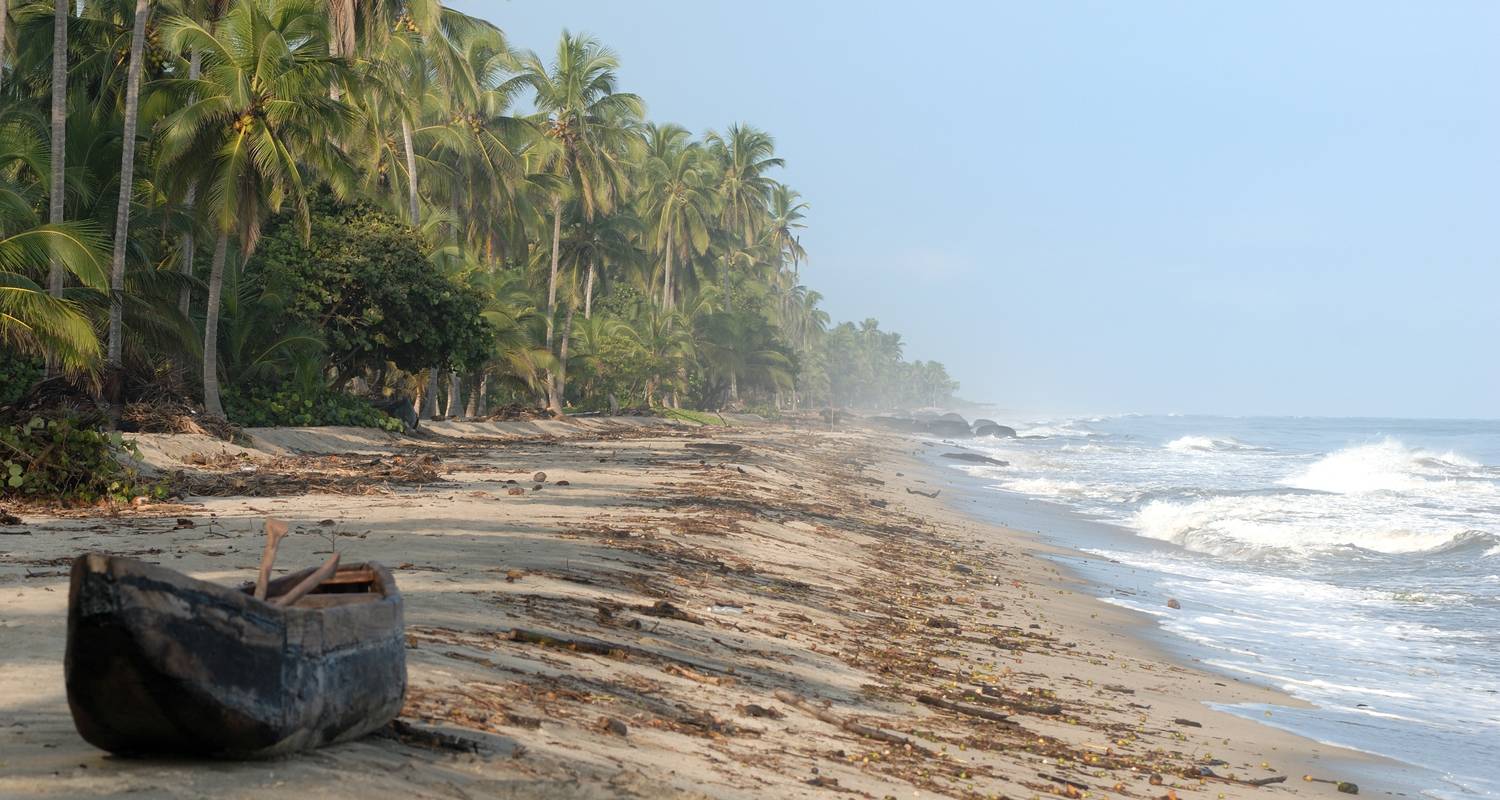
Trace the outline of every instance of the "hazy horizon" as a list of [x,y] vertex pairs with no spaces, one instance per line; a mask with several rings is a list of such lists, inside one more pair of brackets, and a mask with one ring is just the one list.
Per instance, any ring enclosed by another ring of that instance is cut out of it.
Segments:
[[[1251,7],[935,4],[918,13],[907,5],[805,6],[780,0],[759,4],[752,15],[714,4],[462,0],[454,6],[499,24],[514,46],[549,55],[563,27],[596,35],[620,55],[622,88],[647,98],[650,119],[680,123],[697,133],[743,120],[773,132],[788,166],[780,175],[811,202],[804,277],[836,321],[874,317],[903,335],[908,358],[942,360],[962,385],[962,398],[1014,407],[1237,414],[1486,418],[1500,416],[1500,373],[1484,367],[1500,327],[1495,313],[1500,117],[1494,102],[1500,58],[1492,44],[1500,7],[1471,3],[1426,7],[1275,3]],[[783,48],[766,51],[764,35],[736,35],[745,26],[774,27]]]

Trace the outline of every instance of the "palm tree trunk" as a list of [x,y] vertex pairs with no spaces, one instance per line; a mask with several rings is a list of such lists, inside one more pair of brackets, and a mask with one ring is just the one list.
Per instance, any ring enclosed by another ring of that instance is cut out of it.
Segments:
[[408,175],[408,200],[410,219],[410,224],[414,227],[419,226],[419,200],[413,139],[413,131],[410,121],[403,114],[402,119],[402,129],[404,152]]
[[449,391],[446,416],[451,419],[460,418],[463,414],[462,391],[462,383],[458,373],[454,371],[449,373]]
[[[67,48],[68,18],[71,5],[70,0],[55,0],[54,9],[53,53],[50,119],[51,123],[50,156],[49,223],[55,225],[64,222],[64,185],[67,70]],[[53,258],[49,273],[49,292],[54,296],[61,296],[64,284],[64,272],[61,264]]]
[[[548,291],[548,301],[546,317],[546,337],[545,342],[549,353],[553,352],[554,324],[560,253],[561,199],[557,197],[553,203],[553,215],[554,219]],[[560,413],[561,401],[557,394],[557,382],[554,374],[549,367],[544,375],[548,407]]]
[[[190,278],[193,274],[195,250],[196,245],[192,214],[196,198],[197,185],[195,181],[189,185],[184,201],[189,223],[181,238],[179,257],[179,271],[186,277]],[[185,281],[179,292],[179,310],[184,318],[188,318],[191,312],[192,287]],[[188,75],[190,80],[197,80],[201,74],[201,53],[197,48],[193,48],[190,58]],[[196,95],[192,95],[190,102],[196,100]]]
[[482,370],[471,375],[471,383],[472,389],[469,396],[466,412],[466,417],[473,418],[481,416],[481,406],[487,383],[487,376]]
[[722,288],[724,296],[725,310],[727,312],[732,313],[733,309],[729,270],[729,266],[727,262],[724,265],[722,279]]
[[5,48],[7,39],[8,15],[9,7],[8,0],[0,0],[0,88],[3,88],[3,69],[5,61]]
[[[354,52],[355,40],[354,19],[355,15],[354,0],[334,0],[328,5],[332,31],[329,43],[330,56],[350,58]],[[342,93],[340,88],[336,83],[330,86],[330,97],[334,100],[340,100]]]
[[421,418],[432,419],[437,415],[437,398],[439,386],[437,368],[429,369],[427,386],[422,401]]
[[220,308],[228,241],[228,231],[220,231],[215,243],[209,279],[203,346],[203,381],[205,409],[210,416],[225,417],[220,397],[217,349]]
[[145,30],[149,9],[147,0],[136,0],[129,63],[123,125],[121,166],[111,268],[111,285],[107,359],[110,366],[117,369],[122,366],[124,277],[133,180],[140,86]]
[[565,395],[567,362],[570,337],[576,309],[576,305],[570,304],[566,315],[559,346],[558,367],[555,377],[555,389],[552,396],[552,410],[559,415],[563,413],[563,407],[562,402]]
[[591,314],[592,296],[595,278],[595,264],[591,261],[589,264],[585,286],[584,309],[584,316],[586,320],[591,319]]
[[667,236],[666,251],[666,256],[664,268],[664,282],[662,308],[669,311],[672,307],[672,232],[669,227]]
[[560,252],[561,198],[553,201],[553,213],[554,219],[548,292],[548,299],[546,325],[546,346],[551,352],[554,336],[554,324]]

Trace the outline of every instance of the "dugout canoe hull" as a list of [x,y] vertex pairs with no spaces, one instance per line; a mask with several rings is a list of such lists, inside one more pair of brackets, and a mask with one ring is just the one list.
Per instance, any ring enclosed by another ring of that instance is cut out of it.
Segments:
[[[264,758],[362,737],[388,724],[402,708],[406,685],[403,603],[390,572],[376,563],[344,567],[315,592],[284,608],[256,599],[247,591],[195,579],[169,569],[122,557],[88,553],[74,560],[71,577],[65,670],[68,701],[78,732],[91,744],[116,754]],[[309,569],[271,582],[272,598],[293,586]]]

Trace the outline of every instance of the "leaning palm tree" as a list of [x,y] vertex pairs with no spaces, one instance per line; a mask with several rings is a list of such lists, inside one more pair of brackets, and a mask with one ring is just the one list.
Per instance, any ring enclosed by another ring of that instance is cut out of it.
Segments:
[[[627,187],[624,156],[629,146],[634,124],[644,111],[637,95],[616,91],[618,58],[594,38],[573,35],[564,30],[552,65],[545,65],[534,52],[521,57],[519,74],[507,84],[529,87],[534,93],[534,104],[545,122],[545,135],[552,140],[548,169],[566,180],[585,220],[612,209]],[[551,259],[546,315],[548,348],[553,345],[564,194],[559,193],[553,198]],[[561,388],[549,385],[549,405],[561,412]]]
[[136,0],[131,40],[123,124],[121,165],[111,267],[107,362],[112,369],[122,368],[125,261],[134,178],[136,134],[146,24],[149,11],[148,0]]
[[325,171],[333,172],[338,153],[329,148],[349,122],[349,107],[329,98],[327,87],[341,78],[341,61],[328,55],[325,22],[317,6],[305,0],[239,0],[212,31],[199,22],[179,15],[165,24],[164,38],[173,50],[198,49],[204,62],[200,79],[167,82],[183,96],[195,98],[163,121],[160,148],[162,173],[184,182],[199,178],[199,205],[215,238],[209,281],[203,352],[204,403],[209,414],[223,416],[219,390],[217,340],[224,270],[230,238],[237,239],[242,260],[254,250],[264,220],[290,201],[306,237],[310,226],[304,176],[310,161],[319,161]]

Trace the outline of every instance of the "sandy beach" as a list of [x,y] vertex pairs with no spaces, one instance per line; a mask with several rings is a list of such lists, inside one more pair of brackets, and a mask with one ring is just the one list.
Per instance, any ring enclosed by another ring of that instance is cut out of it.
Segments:
[[[0,797],[536,797],[1029,797],[1222,798],[1339,795],[1331,781],[1356,781],[1363,795],[1386,793],[1361,757],[1211,709],[1204,702],[1289,704],[1282,694],[1177,664],[1137,634],[1140,618],[1098,600],[1043,556],[1046,547],[1028,535],[977,521],[946,505],[942,473],[923,464],[923,443],[890,432],[732,419],[729,427],[699,427],[641,419],[431,424],[420,437],[399,438],[361,429],[263,429],[246,448],[191,434],[139,436],[143,462],[200,493],[180,502],[105,515],[75,511],[0,527],[0,749]],[[410,690],[398,727],[387,735],[275,761],[247,763],[127,760],[93,749],[74,732],[63,688],[67,570],[72,556],[91,550],[129,555],[226,584],[252,577],[268,515],[293,523],[277,565],[281,574],[318,562],[330,551],[391,566],[405,596]]]

